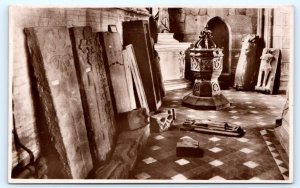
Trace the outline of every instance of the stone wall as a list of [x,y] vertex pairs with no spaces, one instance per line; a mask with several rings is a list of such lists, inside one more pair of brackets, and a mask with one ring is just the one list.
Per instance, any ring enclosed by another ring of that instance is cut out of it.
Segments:
[[201,31],[209,20],[215,17],[218,17],[225,22],[229,29],[231,35],[229,40],[231,40],[231,50],[228,52],[231,53],[231,73],[234,74],[240,51],[242,42],[242,38],[247,34],[256,34],[257,26],[257,14],[258,10],[251,8],[187,8],[169,8],[170,20],[170,24],[171,32],[175,32],[175,36],[179,41],[190,42],[195,43],[199,38],[200,31]]
[[[10,45],[10,50],[12,54],[10,61],[13,73],[12,77],[13,83],[12,89],[13,107],[13,116],[18,136],[19,135],[21,143],[30,149],[34,154],[36,159],[40,154],[42,150],[46,151],[50,149],[41,143],[41,137],[44,137],[44,132],[39,128],[43,126],[42,115],[43,114],[38,107],[38,96],[34,85],[32,72],[28,59],[24,30],[25,26],[26,27],[68,26],[66,27],[81,26],[91,26],[94,31],[107,31],[108,25],[116,25],[121,37],[122,35],[122,21],[126,21],[140,19],[148,20],[148,14],[142,9],[138,9],[114,8],[112,9],[106,8],[31,8],[12,7],[10,10],[10,38],[12,42]],[[16,147],[14,141],[12,141],[12,169],[19,164],[24,165],[29,162],[29,154],[19,147]]]
[[291,46],[291,45],[293,41],[291,41],[291,31],[293,23],[292,22],[292,18],[291,20],[292,13],[290,8],[275,8],[274,11],[273,22],[273,26],[272,47],[275,48],[281,49],[281,69],[280,84],[279,91],[286,91],[288,86],[289,70],[289,64],[292,63],[291,56],[292,51]]

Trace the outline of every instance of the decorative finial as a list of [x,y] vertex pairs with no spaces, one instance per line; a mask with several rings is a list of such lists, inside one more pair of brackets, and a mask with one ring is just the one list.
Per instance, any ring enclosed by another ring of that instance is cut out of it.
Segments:
[[199,38],[200,38],[195,44],[195,48],[205,49],[209,49],[216,48],[216,44],[215,43],[212,39],[213,38],[211,30],[208,29],[208,25],[207,24],[204,28],[204,30],[200,31],[200,35]]

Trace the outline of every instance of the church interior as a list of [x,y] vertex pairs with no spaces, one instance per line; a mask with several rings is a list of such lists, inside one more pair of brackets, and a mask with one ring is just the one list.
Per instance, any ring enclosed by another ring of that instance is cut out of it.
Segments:
[[293,7],[243,8],[178,8],[173,7],[121,8],[73,7],[65,8],[17,7],[10,7],[10,41],[11,97],[9,163],[9,173],[10,181],[25,182],[29,179],[56,181],[70,179],[81,180],[87,182],[94,180],[110,182],[116,180],[138,182],[225,182],[238,180],[248,182],[289,182],[292,178],[292,143],[291,138],[293,127],[291,116],[292,95],[293,39]]

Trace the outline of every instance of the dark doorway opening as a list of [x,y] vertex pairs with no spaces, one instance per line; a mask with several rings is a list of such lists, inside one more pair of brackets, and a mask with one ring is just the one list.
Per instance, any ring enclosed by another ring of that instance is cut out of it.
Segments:
[[230,55],[231,47],[230,34],[229,29],[225,22],[220,18],[218,17],[214,17],[207,22],[207,25],[208,29],[212,31],[213,39],[217,46],[217,47],[222,48],[223,48],[224,57],[223,58],[223,66],[222,75],[225,76],[230,76],[231,70],[230,71],[231,67],[230,65],[231,63]]

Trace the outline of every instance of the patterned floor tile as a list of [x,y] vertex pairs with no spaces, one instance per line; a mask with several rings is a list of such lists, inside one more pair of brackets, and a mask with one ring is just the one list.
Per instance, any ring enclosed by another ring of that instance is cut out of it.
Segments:
[[265,141],[267,145],[268,146],[272,144],[273,143],[269,141]]
[[147,164],[150,164],[156,162],[157,160],[151,157],[149,157],[142,160],[142,161]]
[[180,159],[174,162],[182,166],[187,164],[190,163],[188,160],[184,159]]
[[212,137],[208,139],[211,141],[216,142],[222,139],[219,138],[217,137]]
[[178,174],[172,177],[171,178],[171,179],[176,180],[185,180],[188,178],[186,177],[185,176],[181,174]]
[[222,177],[218,176],[217,176],[215,176],[209,179],[210,180],[227,180]]
[[208,164],[212,164],[211,165],[216,167],[224,164],[223,162],[218,160],[215,160],[211,162]]
[[154,138],[157,140],[161,140],[165,138],[166,137],[164,137],[160,135],[159,135]]
[[253,177],[249,180],[261,180],[261,179],[257,177]]
[[[182,106],[181,103],[184,96],[191,92],[191,90],[184,89],[168,92],[163,101],[161,109],[167,109],[174,105],[177,115],[174,128],[162,133],[151,133],[148,142],[148,146],[141,156],[136,165],[132,172],[131,178],[138,179],[167,179],[182,180],[186,179],[201,180],[208,180],[212,181],[220,179],[233,180],[255,180],[259,182],[262,180],[289,180],[289,170],[288,155],[284,150],[274,135],[273,129],[264,129],[268,126],[274,124],[275,120],[279,116],[285,102],[284,96],[270,95],[261,94],[254,92],[239,92],[232,89],[226,91],[225,96],[230,96],[230,101],[232,105],[228,108],[217,111],[215,110],[197,110]],[[204,119],[208,118],[213,121],[230,122],[228,123],[240,122],[242,127],[246,130],[246,134],[240,138],[211,134],[178,130],[181,125],[188,116],[195,118]],[[181,157],[176,157],[176,143],[182,138],[192,138],[199,141],[199,146],[203,151],[203,157],[191,157],[187,156]],[[175,101],[173,97],[177,97]]]
[[288,171],[289,170],[283,167],[279,166],[279,169],[282,174]]
[[154,151],[157,150],[161,149],[161,147],[154,145],[155,146],[151,146],[150,149]]
[[242,125],[244,123],[240,122],[233,122],[233,124],[238,125]]
[[138,179],[147,179],[151,177],[148,173],[144,172],[141,173],[136,175],[135,177]]
[[236,139],[241,142],[248,142],[250,140],[248,139],[243,137],[241,138]]
[[252,161],[249,161],[242,164],[250,168],[254,168],[258,166],[259,164],[256,163]]
[[253,152],[254,151],[248,148],[244,148],[240,150],[242,152],[248,154]]
[[275,161],[277,165],[279,165],[283,164],[283,161],[282,161],[278,159],[274,158]]
[[267,123],[263,122],[259,122],[256,124],[264,126],[265,125],[267,125]]
[[221,151],[222,151],[222,149],[217,147],[215,147],[208,150],[212,152],[214,153],[217,153]]

